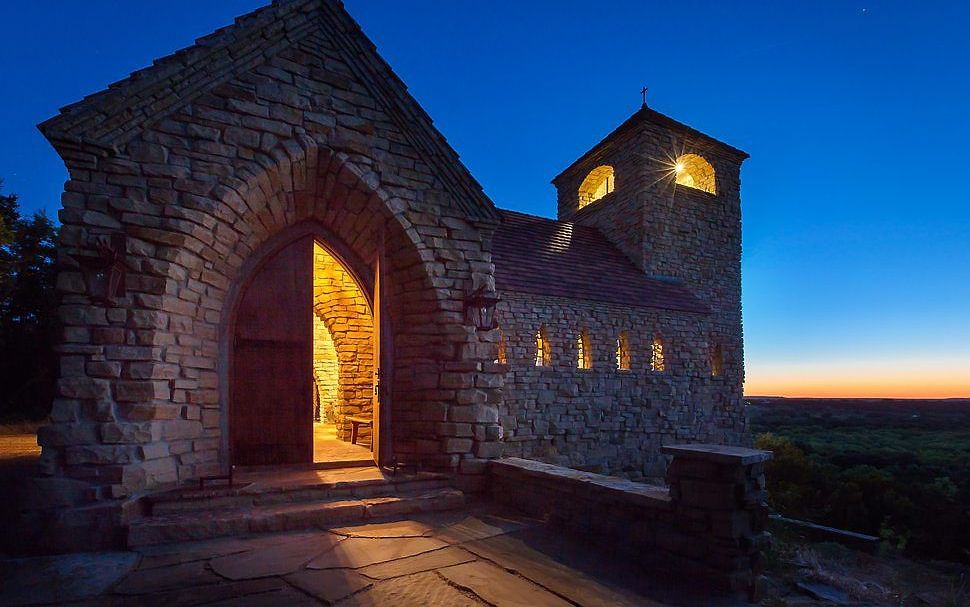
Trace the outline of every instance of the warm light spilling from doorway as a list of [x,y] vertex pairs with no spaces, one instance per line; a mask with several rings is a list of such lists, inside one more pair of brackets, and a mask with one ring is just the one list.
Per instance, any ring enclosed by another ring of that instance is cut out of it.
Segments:
[[[373,400],[374,337],[372,312],[366,296],[352,275],[339,260],[318,243],[314,243],[313,262],[313,358],[315,393],[319,395],[321,423],[332,423],[336,425],[336,438],[342,441],[350,441],[353,425],[349,418],[354,417],[371,418],[373,413]],[[358,424],[359,436],[358,444],[371,445],[371,426]]]

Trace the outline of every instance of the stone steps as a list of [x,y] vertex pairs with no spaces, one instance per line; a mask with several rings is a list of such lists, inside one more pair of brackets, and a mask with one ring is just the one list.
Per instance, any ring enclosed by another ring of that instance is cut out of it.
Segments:
[[152,496],[147,499],[150,515],[155,516],[193,512],[207,512],[291,503],[339,499],[360,499],[396,493],[416,493],[451,487],[447,478],[434,475],[422,475],[401,480],[387,481],[379,480],[348,483],[324,483],[282,488],[219,488],[183,491]]
[[324,527],[351,522],[462,508],[467,500],[460,490],[452,488],[447,479],[422,475],[399,480],[366,481],[280,488],[264,488],[241,487],[183,491],[148,498],[150,515],[131,521],[128,527],[127,543],[129,547],[208,539],[228,536],[287,531]]

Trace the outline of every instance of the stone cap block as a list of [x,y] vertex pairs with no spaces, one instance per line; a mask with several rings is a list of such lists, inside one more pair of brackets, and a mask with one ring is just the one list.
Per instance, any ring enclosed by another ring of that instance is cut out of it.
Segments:
[[503,476],[516,475],[547,484],[564,493],[587,496],[596,495],[654,508],[667,509],[672,504],[668,488],[631,481],[626,479],[577,470],[534,460],[510,457],[491,460],[487,463],[492,474]]
[[673,445],[661,447],[663,453],[679,458],[697,460],[720,464],[731,464],[741,466],[765,462],[773,458],[773,452],[734,446],[694,443],[692,444]]

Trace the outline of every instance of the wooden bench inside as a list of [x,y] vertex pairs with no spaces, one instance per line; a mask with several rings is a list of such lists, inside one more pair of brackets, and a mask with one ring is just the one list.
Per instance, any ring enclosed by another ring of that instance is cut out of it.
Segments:
[[356,445],[360,426],[372,426],[372,418],[361,416],[347,416],[346,420],[352,423],[351,443]]

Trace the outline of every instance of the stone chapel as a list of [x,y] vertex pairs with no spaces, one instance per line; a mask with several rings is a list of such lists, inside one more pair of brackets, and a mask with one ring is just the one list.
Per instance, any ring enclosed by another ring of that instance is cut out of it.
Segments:
[[558,194],[557,220],[500,209],[490,200],[428,117],[338,0],[279,0],[63,110],[39,126],[70,171],[59,215],[60,378],[49,424],[39,432],[47,507],[60,527],[91,530],[116,529],[141,496],[259,466],[337,466],[366,462],[440,472],[468,492],[484,487],[488,460],[511,455],[640,481],[663,478],[666,462],[661,446],[692,442],[739,445],[750,443],[742,397],[740,166],[748,155],[645,106],[552,179]]

